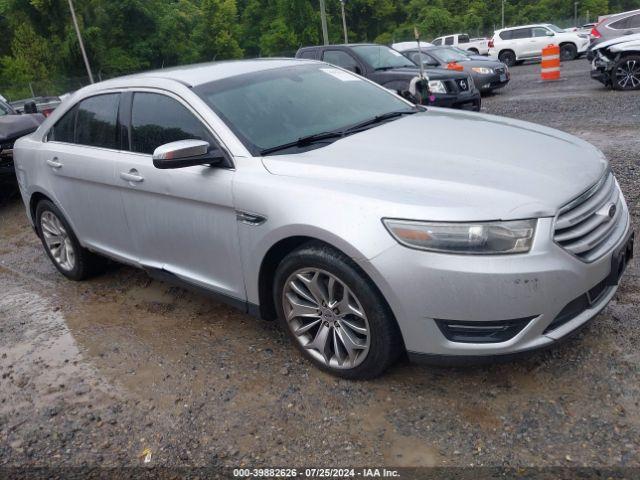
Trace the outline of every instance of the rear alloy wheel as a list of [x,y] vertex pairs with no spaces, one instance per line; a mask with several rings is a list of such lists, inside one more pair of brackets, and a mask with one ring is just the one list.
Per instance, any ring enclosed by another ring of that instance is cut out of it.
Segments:
[[381,294],[353,261],[342,253],[322,243],[311,242],[288,254],[278,266],[274,281],[274,298],[280,321],[294,343],[304,356],[321,369],[338,376],[351,379],[370,379],[379,375],[396,360],[403,351],[402,337],[394,317]]
[[561,61],[567,61],[574,60],[577,56],[577,47],[573,44],[565,44],[560,46],[560,57]]
[[501,52],[500,51],[499,57],[499,61],[510,67],[514,66],[516,63],[516,56],[514,52],[509,50]]
[[102,271],[107,263],[106,259],[91,252],[81,246],[71,227],[57,207],[51,201],[43,200],[38,203],[35,211],[36,229],[48,256],[58,271],[68,278],[74,280],[82,280]]
[[640,56],[627,56],[622,58],[617,62],[612,70],[612,85],[615,90],[635,90],[640,89]]

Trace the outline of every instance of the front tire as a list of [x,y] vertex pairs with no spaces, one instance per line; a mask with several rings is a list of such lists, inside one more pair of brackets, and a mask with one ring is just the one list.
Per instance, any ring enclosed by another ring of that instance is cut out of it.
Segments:
[[611,85],[616,90],[636,90],[640,89],[640,56],[636,55],[630,55],[619,59],[614,66],[611,72]]
[[378,376],[397,360],[403,349],[400,331],[390,310],[380,293],[353,261],[342,253],[324,244],[311,242],[289,254],[277,268],[274,284],[274,298],[280,320],[292,341],[305,357],[319,368],[336,376],[351,379],[370,379]]
[[76,281],[83,280],[102,271],[106,264],[106,259],[91,252],[81,246],[71,227],[59,209],[51,201],[43,200],[38,203],[35,213],[36,229],[48,256],[58,271],[68,278]]

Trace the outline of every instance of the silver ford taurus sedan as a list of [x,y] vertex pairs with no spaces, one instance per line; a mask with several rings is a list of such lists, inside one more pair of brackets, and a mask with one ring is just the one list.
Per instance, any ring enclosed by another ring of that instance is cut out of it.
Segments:
[[38,130],[15,144],[16,172],[27,213],[53,264],[64,276],[78,281],[98,272],[109,258],[142,268],[155,277],[207,292],[259,317],[281,320],[296,347],[317,367],[346,378],[371,378],[381,373],[401,355],[433,361],[478,361],[552,345],[594,317],[615,294],[622,272],[632,255],[633,237],[626,203],[602,153],[586,142],[562,132],[516,120],[468,112],[417,107],[385,89],[350,72],[313,61],[272,59],[196,65],[145,73],[99,83],[80,90],[62,104]]

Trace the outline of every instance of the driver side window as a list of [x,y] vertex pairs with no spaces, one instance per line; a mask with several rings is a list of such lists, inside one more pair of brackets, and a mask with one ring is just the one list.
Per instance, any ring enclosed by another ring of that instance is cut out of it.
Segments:
[[542,27],[534,27],[532,30],[532,36],[535,37],[543,37],[547,36],[550,31],[550,30],[547,29]]
[[174,99],[164,95],[153,93],[139,92],[134,94],[133,99],[131,121],[131,151],[141,153],[152,154],[158,146],[180,140],[195,139],[207,141],[212,147],[216,144],[213,138],[201,122],[184,106]]

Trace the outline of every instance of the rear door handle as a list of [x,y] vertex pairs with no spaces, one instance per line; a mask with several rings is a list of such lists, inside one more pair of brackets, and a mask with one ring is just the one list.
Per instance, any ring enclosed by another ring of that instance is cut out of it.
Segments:
[[144,179],[145,178],[140,175],[139,175],[138,171],[134,169],[132,169],[128,172],[120,172],[120,178],[126,181],[138,183],[143,181]]
[[57,157],[52,158],[54,159],[50,159],[46,160],[46,163],[51,167],[55,169],[59,169],[64,165],[60,162],[59,162]]

